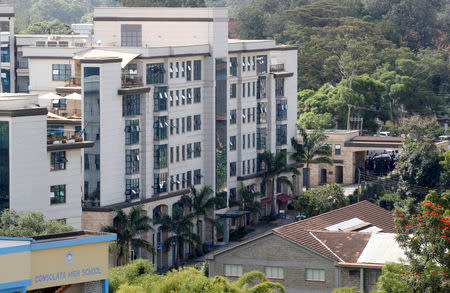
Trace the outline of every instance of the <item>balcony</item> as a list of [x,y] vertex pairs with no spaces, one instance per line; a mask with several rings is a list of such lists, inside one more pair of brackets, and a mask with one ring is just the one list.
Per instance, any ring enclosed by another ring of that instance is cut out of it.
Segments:
[[270,71],[271,73],[276,72],[284,72],[284,64],[275,64],[270,66]]
[[50,151],[59,150],[72,149],[92,147],[94,144],[94,142],[84,141],[81,133],[78,133],[74,131],[60,130],[48,130],[47,133],[47,150]]
[[142,77],[135,74],[122,74],[121,81],[122,79],[122,88],[123,88],[142,87],[143,85]]

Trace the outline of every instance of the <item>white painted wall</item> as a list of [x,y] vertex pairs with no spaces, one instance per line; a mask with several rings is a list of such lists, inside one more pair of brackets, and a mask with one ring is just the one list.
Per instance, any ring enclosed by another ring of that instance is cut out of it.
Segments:
[[43,94],[50,92],[54,92],[56,87],[60,87],[64,86],[69,82],[63,81],[52,81],[52,64],[71,64],[72,74],[74,69],[73,66],[74,61],[70,58],[64,59],[43,59],[29,58],[29,69],[30,83],[29,85],[30,89],[30,93]]

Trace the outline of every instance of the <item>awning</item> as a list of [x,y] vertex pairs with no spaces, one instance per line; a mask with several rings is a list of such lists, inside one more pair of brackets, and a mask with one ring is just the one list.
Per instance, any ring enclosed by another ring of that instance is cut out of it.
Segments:
[[269,203],[273,200],[271,198],[267,197],[261,199],[261,204],[264,204]]
[[62,98],[61,96],[51,92],[45,94],[43,94],[39,96],[38,95],[38,99],[45,100],[58,100],[58,102],[60,98]]
[[294,198],[295,197],[285,194],[281,194],[277,195],[277,200],[279,200],[283,202],[287,202],[293,200]]
[[215,214],[218,216],[224,218],[236,218],[250,213],[249,211],[231,210],[230,210],[223,214]]
[[70,94],[64,97],[63,98],[67,100],[81,100],[81,95],[77,93],[74,93]]
[[73,58],[77,60],[87,59],[92,58],[111,58],[113,57],[122,59],[121,66],[121,68],[123,68],[131,61],[140,55],[141,54],[126,53],[122,52],[110,51],[98,49],[90,49],[92,50],[83,51],[76,54]]

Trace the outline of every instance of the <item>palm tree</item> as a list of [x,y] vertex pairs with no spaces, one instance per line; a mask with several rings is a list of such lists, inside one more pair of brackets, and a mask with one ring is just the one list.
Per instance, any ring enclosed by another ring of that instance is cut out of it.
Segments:
[[249,211],[251,216],[252,216],[257,213],[261,210],[261,206],[259,202],[255,200],[257,197],[261,197],[263,196],[261,193],[257,192],[252,192],[246,189],[243,183],[241,181],[240,186],[239,193],[240,197],[239,206],[240,204],[240,209],[245,211]]
[[262,182],[268,186],[268,194],[271,199],[271,211],[270,215],[272,218],[275,214],[275,195],[274,197],[275,189],[275,180],[283,184],[287,184],[293,190],[293,185],[289,179],[285,178],[277,178],[280,174],[289,172],[298,175],[299,171],[294,167],[288,166],[286,158],[286,152],[280,152],[275,155],[268,151],[265,151],[262,155],[262,161],[264,169],[263,174],[263,178]]
[[117,255],[117,265],[128,263],[130,244],[134,247],[141,247],[154,254],[154,250],[151,244],[147,241],[140,238],[140,233],[152,230],[151,219],[142,213],[144,212],[142,206],[134,206],[127,215],[123,210],[118,209],[114,209],[116,215],[113,221],[113,225],[103,227],[103,232],[117,233],[117,239],[115,244],[115,248]]
[[181,197],[179,204],[184,207],[188,207],[193,210],[194,220],[195,218],[198,236],[201,237],[199,229],[199,224],[200,218],[207,222],[214,227],[219,231],[221,231],[222,227],[220,223],[211,216],[216,206],[220,206],[224,204],[223,198],[215,197],[213,196],[214,192],[210,186],[204,186],[199,192],[194,186],[190,186],[190,193]]
[[291,155],[291,159],[295,160],[298,163],[306,163],[306,170],[307,174],[306,179],[306,188],[309,189],[309,184],[310,170],[309,168],[310,164],[325,163],[332,166],[333,162],[331,158],[332,152],[331,147],[326,143],[327,137],[323,132],[316,130],[311,133],[307,133],[305,129],[300,128],[299,130],[302,139],[302,143],[299,143],[293,136],[291,139],[291,143],[293,147],[294,151]]
[[192,232],[193,224],[192,222],[195,217],[195,214],[190,214],[184,215],[183,210],[180,206],[174,206],[173,209],[172,218],[168,215],[163,215],[162,217],[155,220],[155,224],[160,224],[159,230],[163,232],[168,232],[173,234],[169,237],[163,242],[163,247],[167,252],[174,242],[176,245],[176,257],[175,264],[178,268],[178,263],[181,258],[183,246],[184,244],[188,244],[192,246],[195,246],[200,243],[200,239],[196,234]]

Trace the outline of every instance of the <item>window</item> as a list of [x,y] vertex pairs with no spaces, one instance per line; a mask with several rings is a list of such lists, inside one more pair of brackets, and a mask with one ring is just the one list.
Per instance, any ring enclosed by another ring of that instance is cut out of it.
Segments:
[[201,174],[201,170],[199,169],[195,170],[194,171],[194,185],[202,184],[201,183],[201,179],[202,175]]
[[173,95],[173,91],[170,91],[169,97],[170,101],[170,106],[173,107],[173,100],[174,96]]
[[90,168],[89,155],[85,153],[84,156],[84,168],[85,170],[89,170]]
[[192,185],[192,171],[187,171],[186,176],[186,186],[188,187]]
[[247,71],[250,71],[251,67],[251,63],[250,62],[251,58],[249,55],[247,58]]
[[243,272],[242,265],[238,265],[226,264],[224,266],[224,275],[227,276],[232,276],[239,277],[243,275]]
[[169,77],[172,78],[173,78],[173,62],[170,62],[169,69]]
[[185,118],[183,117],[182,116],[181,121],[182,131],[180,132],[185,133]]
[[255,71],[256,67],[256,57],[254,56],[252,56],[252,70]]
[[66,156],[66,152],[64,151],[60,151],[62,152],[53,152],[51,153],[50,164],[50,169],[51,171],[64,170],[66,169],[66,165],[67,161]]
[[187,61],[186,64],[186,79],[187,81],[191,81],[192,75],[192,63],[191,61]]
[[66,201],[66,185],[56,185],[50,187],[50,203],[53,204],[65,203]]
[[192,144],[187,144],[186,147],[186,153],[187,159],[191,159],[192,157]]
[[236,110],[234,109],[230,111],[230,124],[236,124]]
[[160,117],[156,116],[155,118],[154,116],[154,140],[157,141],[167,139],[167,126],[169,126],[166,120],[167,120],[167,117],[165,116]]
[[230,85],[230,98],[236,98],[237,94],[237,85],[234,83]]
[[252,133],[252,147],[255,148],[255,133]]
[[176,146],[176,161],[179,162],[179,146]]
[[260,74],[267,73],[267,55],[260,55],[256,57],[257,67],[257,74]]
[[201,88],[194,88],[194,103],[200,103],[201,101]]
[[132,150],[126,150],[126,174],[134,174],[139,172],[139,159],[140,161],[139,154],[139,149],[134,149]]
[[266,128],[257,128],[256,138],[257,142],[257,148],[258,150],[262,150],[266,148],[266,138],[267,134],[266,132]]
[[184,60],[181,64],[181,77],[185,77],[185,63]]
[[202,68],[201,69],[202,64],[201,60],[194,60],[194,80],[201,80]]
[[284,96],[284,79],[282,78],[279,78],[275,79],[275,94],[277,97],[281,97]]
[[283,268],[279,267],[265,267],[265,274],[267,278],[280,279],[284,279],[284,273]]
[[152,64],[147,64],[146,68],[147,70],[147,84],[160,84],[164,83],[164,73],[165,75],[164,63],[156,63]]
[[181,99],[182,97],[181,101],[182,103],[180,104],[185,105],[186,99],[185,90],[184,89],[182,90]]
[[194,115],[194,130],[200,130],[201,128],[201,115]]
[[287,120],[287,100],[277,100],[276,103],[276,120],[279,121]]
[[126,191],[125,189],[126,200],[131,200],[139,198],[139,180],[138,178],[136,179],[126,179]]
[[191,104],[192,102],[192,89],[188,89],[186,90],[187,96],[187,104]]
[[252,122],[255,122],[255,107],[253,107],[252,110]]
[[278,146],[282,145],[287,144],[287,125],[285,124],[283,125],[277,125],[276,128],[276,145]]
[[175,70],[176,76],[177,79],[179,76],[179,62],[176,62]]
[[173,163],[174,159],[174,155],[173,150],[175,148],[171,147],[170,148],[170,163]]
[[235,150],[236,150],[236,136],[230,136],[230,151]]
[[176,118],[176,128],[175,126],[176,130],[176,134],[179,134],[179,118]]
[[255,96],[256,94],[256,82],[252,82],[252,96]]
[[200,157],[201,155],[201,142],[198,142],[194,143],[194,158]]
[[182,156],[182,160],[184,161],[186,157],[185,156],[185,145],[182,145],[181,152]]
[[157,112],[162,111],[166,111],[167,109],[167,97],[168,99],[167,92],[167,87],[155,87],[154,90],[154,111]]
[[230,177],[236,176],[236,162],[231,162],[230,165]]
[[335,155],[341,155],[341,146],[340,144],[336,144],[335,147]]
[[155,195],[158,194],[162,193],[167,192],[167,185],[168,175],[167,173],[164,173],[160,174],[154,174],[154,185],[153,183],[154,193]]
[[245,167],[246,165],[245,164],[246,162],[244,161],[246,160],[242,161],[242,175],[245,175],[246,168]]
[[89,195],[89,183],[88,181],[84,181],[84,196],[85,200],[87,200]]
[[251,122],[251,108],[248,108],[247,111],[247,123]]
[[255,173],[255,169],[256,165],[255,163],[255,159],[252,159],[252,173]]
[[381,272],[377,271],[369,271],[368,274],[368,280],[369,278],[368,283],[370,285],[376,285],[379,277],[381,274]]
[[251,86],[250,88],[251,83],[249,83],[251,82],[247,83],[247,96],[250,97],[251,95]]
[[245,83],[242,83],[242,97],[245,97],[246,96],[246,92]]
[[179,106],[179,90],[176,90],[175,93],[176,106]]
[[309,281],[325,281],[325,270],[321,269],[306,269],[306,280]]
[[139,124],[139,120],[126,120],[125,123],[125,143],[126,145],[130,145],[139,143],[139,130],[140,132]]
[[264,76],[259,76],[257,82],[257,87],[256,98],[258,99],[262,99],[266,98],[266,77]]
[[192,131],[192,116],[187,116],[186,119],[186,131]]
[[99,170],[100,168],[100,154],[95,154],[95,162],[96,170]]
[[251,136],[249,133],[247,136],[247,148],[251,148]]
[[127,95],[123,96],[123,116],[127,116],[140,115],[140,95]]
[[237,64],[238,66],[237,58],[235,57],[230,57],[230,75],[233,76],[237,76]]
[[246,119],[246,113],[245,109],[242,109],[242,123],[245,123]]
[[246,69],[246,58],[244,57],[242,57],[242,71],[244,72]]
[[68,81],[71,75],[71,69],[70,64],[52,64],[52,80],[57,81]]
[[159,169],[168,167],[167,166],[167,145],[155,145],[154,148],[154,169]]
[[141,47],[142,45],[142,26],[139,24],[122,24],[121,27],[121,46],[124,47]]
[[246,135],[244,135],[246,134],[242,135],[242,148],[245,149],[246,143]]

